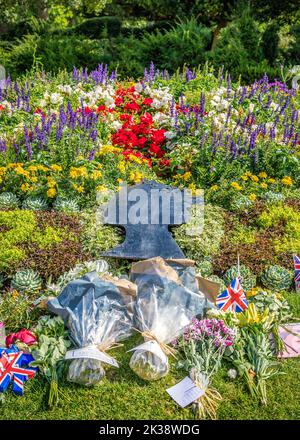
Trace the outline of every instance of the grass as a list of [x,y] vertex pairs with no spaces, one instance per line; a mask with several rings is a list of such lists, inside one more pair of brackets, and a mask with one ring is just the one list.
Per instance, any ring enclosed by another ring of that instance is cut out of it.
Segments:
[[[128,366],[131,354],[126,351],[139,343],[139,336],[134,336],[114,353],[120,364],[120,369],[109,369],[105,378],[96,386],[92,388],[87,388],[64,381],[61,386],[64,396],[59,405],[51,410],[47,409],[47,385],[41,378],[31,380],[25,384],[25,393],[23,397],[16,397],[10,391],[5,394],[4,402],[0,406],[0,419],[4,420],[9,419],[98,419],[174,419],[181,420],[194,418],[191,408],[181,409],[168,395],[165,390],[176,383],[184,377],[186,373],[175,370],[175,366],[171,361],[171,369],[169,374],[161,380],[156,382],[145,382],[135,375]],[[213,385],[219,390],[223,397],[223,401],[219,407],[218,414],[218,419],[300,419],[300,358],[281,360],[283,375],[272,378],[268,383],[268,406],[262,406],[250,396],[242,380],[238,379],[232,381],[227,378],[227,369],[223,369],[216,375]],[[300,317],[300,295],[294,294],[287,294],[295,316]]]

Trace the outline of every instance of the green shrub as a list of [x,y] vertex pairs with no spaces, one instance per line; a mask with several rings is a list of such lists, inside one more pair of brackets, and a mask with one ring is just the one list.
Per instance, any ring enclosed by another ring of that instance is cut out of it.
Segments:
[[[198,209],[202,207],[193,206],[191,210],[191,217],[188,223],[175,228],[174,229],[174,238],[185,253],[187,257],[197,261],[201,260],[203,257],[212,256],[217,253],[218,253],[224,233],[224,220],[222,208],[206,204],[204,208],[204,220],[201,211],[200,214]],[[200,231],[203,226],[203,232]]]

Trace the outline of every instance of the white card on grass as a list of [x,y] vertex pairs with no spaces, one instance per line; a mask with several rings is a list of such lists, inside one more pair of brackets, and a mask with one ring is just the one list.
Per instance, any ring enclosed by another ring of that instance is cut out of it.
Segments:
[[177,402],[179,406],[183,407],[187,406],[199,398],[204,394],[204,391],[195,385],[195,383],[188,377],[186,377],[176,385],[166,390],[169,395]]

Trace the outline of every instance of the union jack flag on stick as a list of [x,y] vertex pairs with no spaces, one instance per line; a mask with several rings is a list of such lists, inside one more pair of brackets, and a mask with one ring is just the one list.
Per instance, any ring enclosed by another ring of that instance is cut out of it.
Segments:
[[0,392],[5,392],[9,386],[10,383],[12,383],[12,390],[15,394],[19,395],[23,395],[24,382],[31,378],[35,376],[37,369],[28,367],[28,364],[34,360],[33,355],[22,353],[24,352],[18,350],[15,346],[11,346],[11,348],[7,349],[0,349]]
[[216,304],[218,308],[223,311],[233,311],[238,313],[243,311],[248,308],[248,303],[245,294],[241,285],[238,277],[236,277],[231,283],[226,290],[221,293],[216,299]]
[[300,258],[296,255],[294,255],[293,258],[294,262],[295,276],[294,280],[295,282],[296,291],[299,292],[300,292]]

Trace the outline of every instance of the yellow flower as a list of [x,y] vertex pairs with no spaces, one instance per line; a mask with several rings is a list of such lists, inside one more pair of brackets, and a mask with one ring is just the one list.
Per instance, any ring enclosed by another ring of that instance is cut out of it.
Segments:
[[29,190],[30,186],[28,183],[25,183],[21,185],[21,191],[26,192]]
[[60,165],[54,164],[49,167],[54,171],[58,171],[58,172],[62,171],[62,167]]
[[37,171],[38,167],[37,169],[37,166],[33,165],[30,165],[28,168],[29,171],[33,172]]
[[51,188],[47,190],[47,195],[50,199],[51,198],[55,197],[56,193],[57,192],[55,188]]
[[123,183],[124,180],[120,178],[118,178],[117,181],[119,183]]
[[262,183],[260,184],[261,188],[265,189],[269,186],[265,183]]
[[47,185],[49,188],[52,188],[56,186],[57,184],[57,183],[53,178],[49,177],[47,179],[48,182]]
[[285,177],[281,179],[281,181],[284,185],[291,186],[293,185],[293,181],[290,176],[283,176]]
[[240,177],[242,178],[241,179],[245,181],[249,180],[248,179],[248,176],[244,175]]
[[79,185],[73,184],[73,188],[79,193],[83,193],[84,191],[84,187],[83,185]]
[[13,299],[17,299],[20,294],[19,293],[17,290],[13,290],[12,295]]
[[22,175],[26,177],[27,179],[30,175],[29,172],[25,170],[20,166],[19,166],[15,168],[15,172],[19,175]]
[[83,167],[71,167],[69,174],[72,179],[77,179],[75,178],[81,177],[85,178],[88,177],[88,173],[86,168],[82,166]]
[[232,182],[231,185],[233,188],[239,191],[243,189],[242,188],[237,182]]
[[273,178],[269,178],[268,181],[270,184],[274,184],[275,183],[275,179]]
[[186,172],[182,175],[182,179],[185,181],[191,180],[190,179],[192,175],[191,172]]
[[36,183],[38,180],[38,178],[34,176],[33,175],[30,179],[31,182]]
[[214,185],[210,188],[211,190],[212,191],[217,191],[219,189],[219,185]]
[[126,170],[125,164],[124,162],[120,162],[118,165],[118,170],[119,168],[120,173],[125,174]]
[[80,160],[78,161],[83,160],[84,160],[84,156],[83,155],[79,155],[77,158],[77,160]]
[[266,178],[267,177],[267,173],[265,172],[261,172],[257,175],[261,178]]
[[49,168],[44,166],[45,165],[37,165],[37,169],[41,171],[45,171],[43,172],[49,171]]
[[96,191],[101,192],[107,192],[107,188],[106,187],[102,185],[98,185],[96,188]]
[[252,175],[251,178],[252,181],[254,182],[258,182],[259,180],[259,179],[256,175]]
[[253,193],[251,193],[248,198],[249,198],[249,201],[250,199],[253,203],[256,199],[258,197]]
[[4,175],[6,173],[7,169],[6,167],[0,167],[0,175]]
[[95,180],[96,180],[102,177],[102,175],[101,171],[97,170],[94,170],[92,174],[92,179]]
[[97,168],[102,169],[103,167],[104,166],[100,163],[98,163]]

